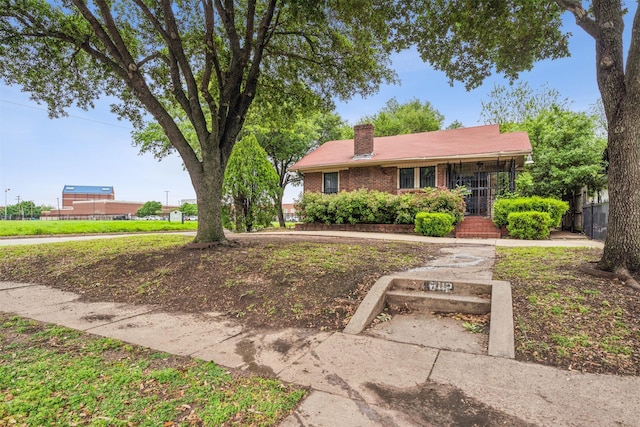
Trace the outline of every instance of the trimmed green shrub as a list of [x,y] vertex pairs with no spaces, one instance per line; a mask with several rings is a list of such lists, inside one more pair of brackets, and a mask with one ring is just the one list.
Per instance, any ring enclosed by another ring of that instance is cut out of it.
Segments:
[[511,236],[519,239],[536,240],[544,239],[550,234],[550,228],[553,223],[551,216],[546,212],[529,211],[525,212],[509,212],[507,228]]
[[453,231],[455,218],[453,215],[446,213],[439,213],[419,212],[415,218],[415,231],[420,234],[427,236],[438,237],[442,237],[447,235]]
[[304,193],[300,200],[296,203],[296,210],[304,222],[311,223],[342,224],[370,223],[381,224],[413,224],[417,213],[422,211],[447,213],[453,216],[456,224],[462,221],[465,209],[464,194],[462,189],[450,190],[439,188],[429,188],[419,192],[397,195],[375,191],[361,190],[328,195],[317,193]]
[[549,214],[551,219],[551,227],[559,227],[563,216],[569,208],[569,204],[567,202],[553,198],[545,198],[534,196],[535,197],[506,198],[497,200],[494,206],[494,222],[498,227],[507,226],[509,214],[513,212],[528,212],[532,211],[539,212],[545,212]]

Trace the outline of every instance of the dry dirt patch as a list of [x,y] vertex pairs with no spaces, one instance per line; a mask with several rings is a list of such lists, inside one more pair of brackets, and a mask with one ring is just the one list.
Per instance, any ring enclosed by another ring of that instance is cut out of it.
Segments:
[[46,256],[25,255],[6,262],[0,271],[4,280],[31,282],[79,293],[88,301],[108,301],[160,305],[164,310],[182,312],[219,312],[252,325],[277,328],[288,327],[306,327],[324,330],[335,330],[343,328],[375,281],[383,275],[423,265],[438,253],[440,245],[418,244],[353,239],[348,241],[334,238],[312,238],[305,236],[279,236],[239,235],[231,244],[200,250],[186,249],[187,237],[182,244],[160,249],[124,250],[107,256],[92,252],[90,245],[71,258],[66,251],[48,251]]

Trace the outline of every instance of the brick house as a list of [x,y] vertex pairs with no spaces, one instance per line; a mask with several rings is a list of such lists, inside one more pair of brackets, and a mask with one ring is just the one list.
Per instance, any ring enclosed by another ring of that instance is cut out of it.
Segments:
[[464,185],[470,192],[466,199],[468,216],[490,217],[496,196],[504,192],[515,190],[515,174],[523,168],[526,157],[531,154],[532,148],[526,132],[500,133],[498,125],[490,125],[384,137],[375,137],[373,124],[363,124],[354,126],[354,140],[328,141],[306,156],[289,169],[304,176],[304,192],[335,193],[341,191],[351,191],[364,188],[396,194],[418,191],[426,187],[440,187],[453,188]]

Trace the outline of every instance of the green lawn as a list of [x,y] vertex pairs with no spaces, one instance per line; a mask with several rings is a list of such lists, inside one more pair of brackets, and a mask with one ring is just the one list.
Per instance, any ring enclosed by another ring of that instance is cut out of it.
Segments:
[[515,328],[516,358],[543,363],[575,370],[623,375],[640,375],[640,324],[639,317],[640,301],[636,291],[619,280],[601,278],[584,273],[577,268],[582,265],[594,266],[601,255],[601,250],[576,248],[557,248],[526,247],[522,248],[496,248],[497,258],[494,270],[494,279],[510,281],[512,286]]
[[244,425],[268,426],[275,425],[292,410],[305,394],[304,390],[277,380],[251,376],[234,375],[214,363],[172,355],[126,344],[110,338],[101,338],[53,325],[48,325],[0,313],[0,425],[35,426],[48,425],[111,426]]
[[197,222],[191,221],[185,222],[184,224],[165,221],[146,221],[142,220],[138,221],[72,221],[0,221],[0,236],[52,235],[61,234],[117,233],[125,232],[145,232],[195,230],[197,229]]

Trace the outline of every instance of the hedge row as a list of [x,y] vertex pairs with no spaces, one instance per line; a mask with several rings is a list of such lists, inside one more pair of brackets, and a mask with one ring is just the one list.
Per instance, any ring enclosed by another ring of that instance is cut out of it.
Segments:
[[359,190],[328,195],[317,193],[304,193],[300,200],[296,203],[296,211],[305,223],[348,224],[366,223],[373,224],[414,224],[417,212],[436,212],[447,213],[453,216],[456,224],[462,221],[465,209],[464,190],[459,189],[451,190],[440,188],[428,188],[419,192],[400,195],[394,195],[373,190]]
[[508,219],[510,213],[517,212],[545,212],[549,214],[551,223],[550,227],[559,227],[561,223],[562,217],[569,208],[568,202],[552,198],[544,198],[535,196],[524,198],[506,198],[497,200],[494,206],[494,222],[498,227],[507,226],[509,222]]

